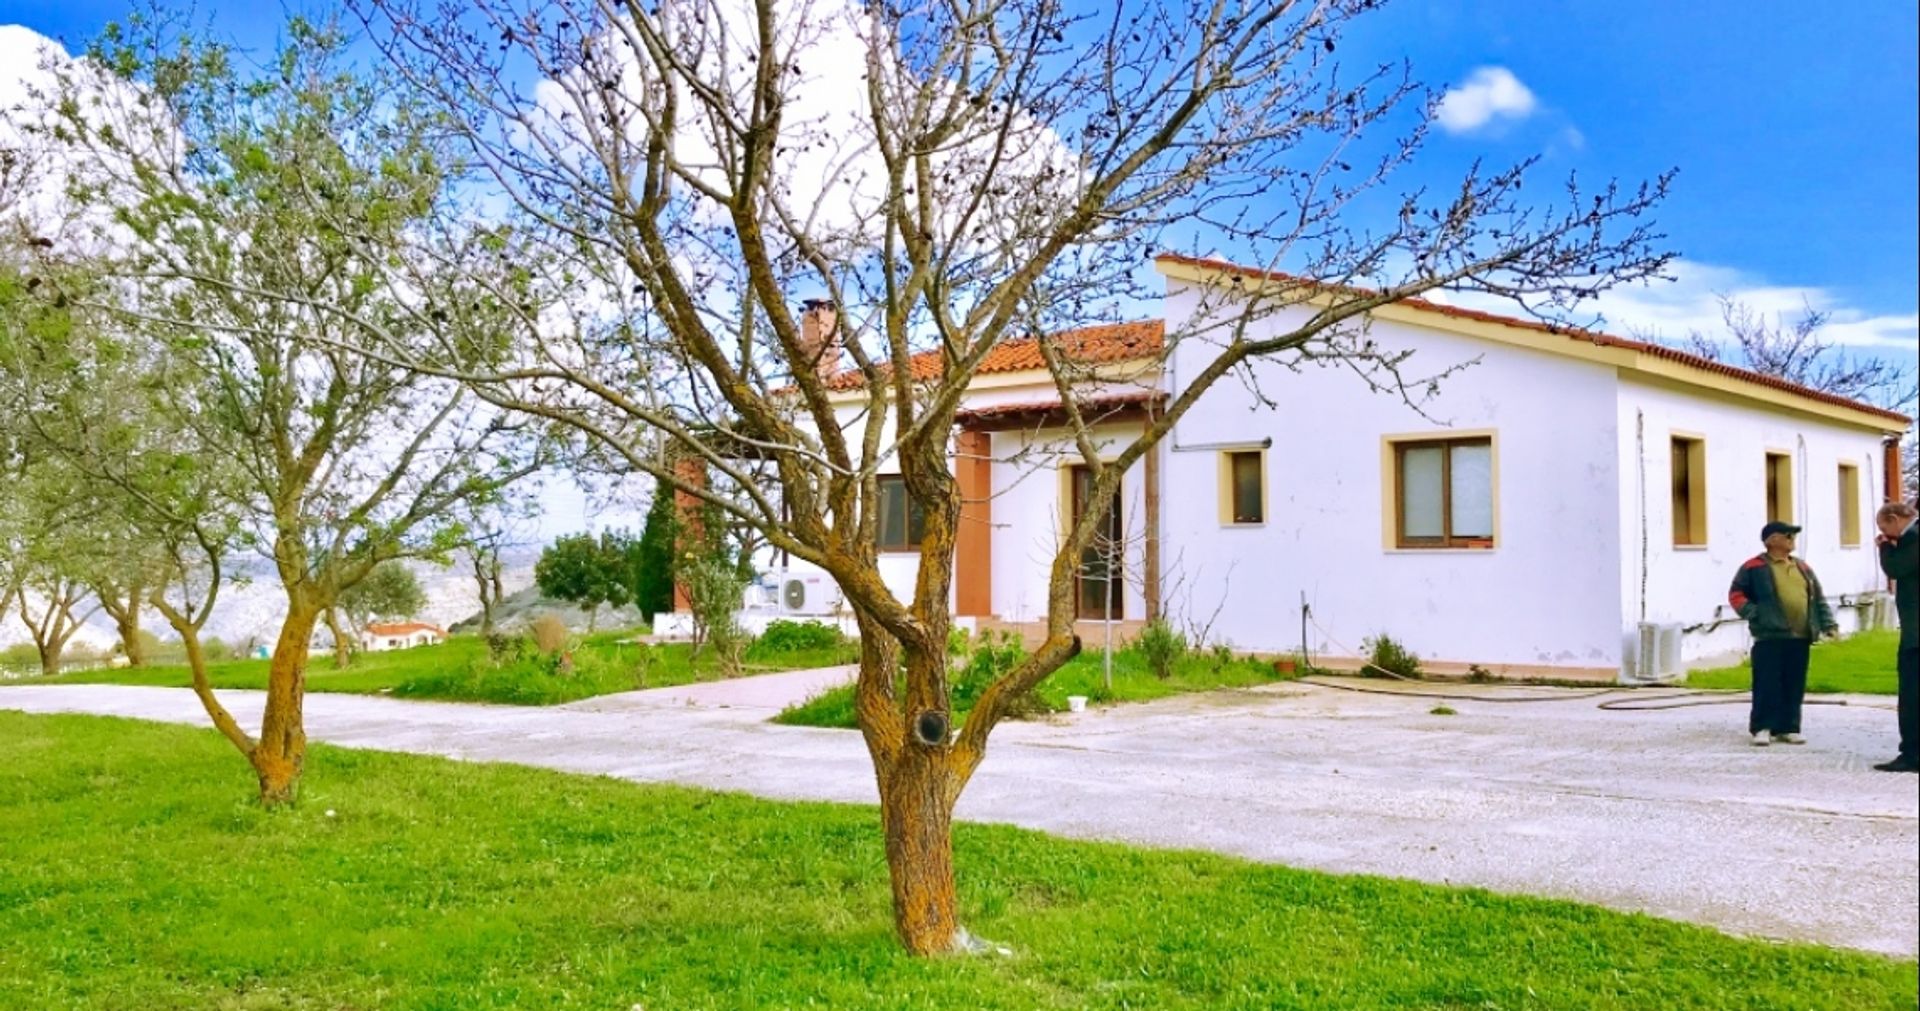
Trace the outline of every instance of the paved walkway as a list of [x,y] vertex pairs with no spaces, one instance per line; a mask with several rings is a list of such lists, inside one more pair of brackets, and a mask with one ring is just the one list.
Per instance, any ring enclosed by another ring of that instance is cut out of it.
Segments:
[[[1432,715],[1433,700],[1289,685],[1097,710],[1045,723],[1006,724],[958,808],[963,819],[1020,824],[1065,835],[1212,850],[1306,868],[1376,874],[1573,899],[1709,924],[1737,933],[1817,942],[1913,956],[1920,947],[1920,791],[1913,776],[1872,773],[1867,766],[1888,756],[1896,728],[1885,698],[1809,709],[1807,746],[1757,749],[1745,743],[1743,706],[1719,705],[1635,713],[1607,712],[1573,692],[1537,690],[1544,703],[1451,702],[1458,715]],[[335,744],[516,763],[792,798],[873,803],[872,771],[856,733],[767,724],[772,709],[848,674],[838,670],[633,693],[543,709],[412,702],[365,696],[314,693],[305,704],[310,735]],[[205,725],[206,717],[186,690],[97,686],[0,686],[0,708],[112,714]],[[221,693],[243,721],[258,720],[260,692]],[[1461,692],[1513,697],[1527,690],[1462,688]]]

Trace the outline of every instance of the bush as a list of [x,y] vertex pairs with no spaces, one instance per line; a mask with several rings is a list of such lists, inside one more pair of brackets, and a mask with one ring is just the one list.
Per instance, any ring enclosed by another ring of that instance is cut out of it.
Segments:
[[845,639],[838,627],[810,621],[805,622],[780,619],[770,623],[754,645],[754,652],[781,653],[826,650],[842,645]]
[[1369,669],[1365,672],[1373,676],[1395,676],[1412,679],[1420,677],[1421,671],[1417,656],[1386,634],[1382,633],[1362,641],[1362,647],[1368,651]]
[[696,656],[701,645],[711,645],[715,654],[716,667],[721,677],[734,677],[740,674],[748,638],[738,619],[737,613],[748,579],[739,566],[721,552],[688,559],[677,569],[686,592],[696,627],[695,644]]
[[553,654],[563,651],[566,647],[569,635],[566,625],[558,616],[551,614],[543,614],[532,622],[530,628],[533,644],[538,651],[545,654]]
[[1185,636],[1177,632],[1162,618],[1156,618],[1145,625],[1134,644],[1153,675],[1163,680],[1171,677],[1176,663],[1187,655],[1189,647]]
[[209,661],[218,661],[230,659],[233,655],[233,648],[226,642],[218,636],[203,639],[201,645],[203,655]]
[[16,670],[38,670],[40,661],[37,649],[30,643],[11,644],[0,651],[0,667]]
[[489,657],[495,665],[513,663],[525,658],[535,650],[533,641],[525,635],[495,632],[486,637],[486,641]]
[[544,614],[533,622],[531,628],[534,644],[542,656],[550,673],[559,674],[571,674],[573,670],[573,661],[568,647],[569,639],[568,631],[563,621],[554,614]]
[[[1027,654],[1019,636],[1009,631],[997,633],[983,632],[951,682],[950,703],[954,711],[971,710],[987,687],[1026,658]],[[1007,715],[1013,718],[1025,718],[1050,712],[1050,708],[1034,691],[1029,690],[1008,700]]]

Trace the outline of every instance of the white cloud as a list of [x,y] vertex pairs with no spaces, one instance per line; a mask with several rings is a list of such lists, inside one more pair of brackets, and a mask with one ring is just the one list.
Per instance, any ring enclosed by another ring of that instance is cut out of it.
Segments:
[[[1920,341],[1920,313],[1877,314],[1850,303],[1842,294],[1824,287],[1773,283],[1736,268],[1680,259],[1669,268],[1673,280],[1615,288],[1581,304],[1570,320],[1617,336],[1656,339],[1682,339],[1695,332],[1711,337],[1725,333],[1720,300],[1725,295],[1769,319],[1794,320],[1809,309],[1829,315],[1821,334],[1826,341],[1864,351],[1911,353]],[[1511,302],[1475,293],[1453,293],[1453,302],[1511,315],[1517,309]]]
[[1456,134],[1473,132],[1496,120],[1523,120],[1536,111],[1537,101],[1532,91],[1505,67],[1482,67],[1474,70],[1466,82],[1447,91],[1435,108],[1434,119],[1445,132]]

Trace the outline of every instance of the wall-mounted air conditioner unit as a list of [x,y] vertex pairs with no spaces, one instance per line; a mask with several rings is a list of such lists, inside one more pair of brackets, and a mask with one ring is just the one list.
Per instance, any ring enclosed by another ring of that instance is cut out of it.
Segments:
[[1674,680],[1683,673],[1682,658],[1682,626],[1676,623],[1646,623],[1638,625],[1637,647],[1631,668],[1633,682],[1642,684],[1659,683]]
[[790,574],[783,576],[780,582],[780,607],[783,613],[801,615],[824,615],[832,613],[838,594],[836,584],[824,574],[811,574]]

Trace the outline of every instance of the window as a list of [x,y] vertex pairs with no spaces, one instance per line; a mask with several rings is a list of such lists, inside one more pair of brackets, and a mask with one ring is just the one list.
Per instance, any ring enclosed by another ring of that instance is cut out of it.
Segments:
[[1859,469],[1855,464],[1841,463],[1838,467],[1840,534],[1840,543],[1844,546],[1858,546],[1861,542],[1861,506]]
[[1223,525],[1258,525],[1264,523],[1266,501],[1264,450],[1226,451],[1220,455],[1220,518]]
[[1494,529],[1493,449],[1490,436],[1447,440],[1398,442],[1394,444],[1394,464],[1397,546],[1403,548],[1492,548]]
[[903,478],[896,476],[882,476],[878,478],[879,512],[877,528],[879,551],[913,551],[919,548],[924,532],[925,518],[924,511],[917,503],[911,503]]
[[1783,452],[1767,452],[1765,465],[1767,517],[1768,521],[1793,522],[1794,511],[1791,455]]
[[1671,501],[1673,542],[1675,546],[1704,546],[1707,542],[1707,520],[1706,477],[1704,439],[1674,435],[1671,439]]

